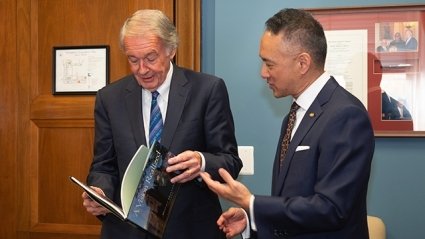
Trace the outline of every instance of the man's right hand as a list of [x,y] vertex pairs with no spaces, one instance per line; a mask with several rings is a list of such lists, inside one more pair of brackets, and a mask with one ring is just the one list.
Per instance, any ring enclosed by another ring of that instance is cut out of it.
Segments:
[[246,218],[245,213],[242,208],[237,208],[231,207],[233,208],[230,208],[226,211],[222,213],[222,214],[217,221],[217,223],[220,229],[225,233],[227,238],[231,238],[243,232],[247,226],[247,222]]
[[[83,205],[89,213],[95,216],[105,215],[110,212],[109,211],[109,210],[105,208],[96,202],[92,200],[86,192],[83,192],[82,196],[83,200]],[[105,196],[104,192],[100,188],[91,186],[93,187],[90,187],[95,190],[98,193]]]

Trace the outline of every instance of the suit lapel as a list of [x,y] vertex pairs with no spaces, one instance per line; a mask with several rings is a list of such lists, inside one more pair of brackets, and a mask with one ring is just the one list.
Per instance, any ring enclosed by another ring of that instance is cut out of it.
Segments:
[[174,134],[180,121],[181,116],[184,109],[185,103],[191,88],[187,78],[186,78],[182,69],[174,65],[173,74],[170,87],[168,102],[166,117],[162,134],[161,139],[161,143],[165,146],[169,148],[173,139]]
[[135,140],[137,145],[147,145],[146,142],[144,126],[143,122],[142,105],[141,87],[138,84],[134,77],[132,77],[128,84],[126,88],[125,97],[125,101],[126,109],[131,126],[133,134]]
[[[323,111],[322,106],[327,103],[334,91],[338,84],[335,79],[331,77],[320,92],[310,107],[305,114],[298,127],[289,145],[285,159],[280,173],[278,173],[278,169],[279,165],[276,161],[279,161],[280,148],[279,151],[276,155],[275,164],[273,172],[273,182],[272,195],[279,195],[283,188],[285,179],[287,175],[294,154],[296,149],[300,144],[305,136],[313,126],[322,113]],[[285,117],[284,123],[287,122],[287,117]],[[278,146],[280,147],[280,141]]]
[[272,182],[272,195],[276,195],[277,191],[276,191],[279,179],[280,163],[280,161],[281,147],[284,135],[284,132],[286,132],[286,128],[288,121],[288,116],[287,114],[283,120],[281,128],[281,132],[277,146],[274,163],[273,165]]

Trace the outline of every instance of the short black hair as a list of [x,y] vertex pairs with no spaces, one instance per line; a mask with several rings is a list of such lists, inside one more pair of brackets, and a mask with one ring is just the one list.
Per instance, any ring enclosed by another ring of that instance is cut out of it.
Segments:
[[281,31],[284,35],[284,41],[292,46],[298,46],[309,53],[318,66],[324,67],[327,50],[327,44],[326,39],[322,25],[308,12],[300,9],[287,8],[281,10],[265,22],[266,30],[276,35],[278,35]]

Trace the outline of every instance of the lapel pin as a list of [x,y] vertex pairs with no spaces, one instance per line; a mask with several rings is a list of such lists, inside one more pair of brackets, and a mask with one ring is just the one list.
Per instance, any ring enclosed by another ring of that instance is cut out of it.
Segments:
[[310,118],[312,118],[316,115],[315,114],[314,112],[310,112],[309,115]]

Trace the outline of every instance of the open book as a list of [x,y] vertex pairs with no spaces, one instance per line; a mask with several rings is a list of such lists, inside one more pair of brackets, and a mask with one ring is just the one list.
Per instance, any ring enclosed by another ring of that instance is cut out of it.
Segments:
[[75,178],[71,176],[70,179],[79,186],[94,200],[106,208],[121,220],[129,222],[146,231],[155,237],[162,238],[168,218],[170,214],[179,188],[179,184],[173,184],[169,181],[174,175],[166,172],[167,163],[168,159],[174,156],[163,146],[156,141],[150,149],[143,145],[136,152],[128,166],[122,180],[121,191],[121,207],[114,203],[111,199],[99,194],[90,187]]

